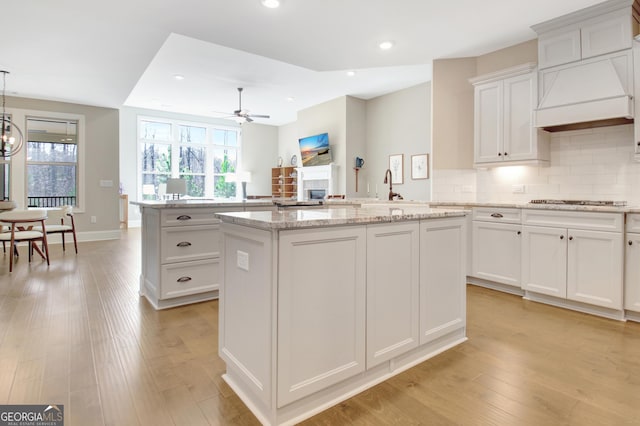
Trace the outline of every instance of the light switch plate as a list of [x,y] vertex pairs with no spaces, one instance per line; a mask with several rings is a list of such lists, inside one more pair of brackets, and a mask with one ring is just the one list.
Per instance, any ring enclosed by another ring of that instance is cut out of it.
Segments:
[[513,185],[512,186],[512,192],[515,193],[525,193],[525,185],[523,184],[515,184]]
[[237,267],[242,270],[249,271],[249,254],[246,252],[242,252],[244,251],[237,250]]
[[100,180],[100,187],[113,187],[113,181],[111,180]]

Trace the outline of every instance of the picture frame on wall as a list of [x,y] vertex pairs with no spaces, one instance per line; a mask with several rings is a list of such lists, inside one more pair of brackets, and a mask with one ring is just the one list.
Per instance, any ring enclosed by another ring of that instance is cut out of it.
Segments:
[[411,156],[411,177],[413,180],[428,179],[429,177],[429,167],[428,154],[418,154]]
[[389,170],[391,170],[392,178],[392,184],[403,184],[404,171],[403,170],[404,158],[404,154],[395,154],[389,156]]

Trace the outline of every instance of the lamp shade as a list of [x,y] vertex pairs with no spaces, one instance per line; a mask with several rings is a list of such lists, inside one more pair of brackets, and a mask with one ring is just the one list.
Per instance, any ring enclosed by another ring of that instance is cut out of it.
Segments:
[[142,191],[144,195],[155,195],[155,188],[153,184],[144,184],[142,187]]
[[166,194],[186,194],[187,190],[186,184],[186,180],[178,178],[168,178],[166,185]]

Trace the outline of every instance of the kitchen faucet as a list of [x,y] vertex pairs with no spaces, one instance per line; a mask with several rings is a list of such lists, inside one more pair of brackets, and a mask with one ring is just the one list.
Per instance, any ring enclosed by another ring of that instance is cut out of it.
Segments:
[[394,197],[397,197],[397,199],[401,200],[404,198],[398,193],[394,193],[392,190],[392,173],[390,169],[387,169],[385,173],[384,184],[388,183],[389,185],[389,194],[388,198],[390,201],[394,199]]

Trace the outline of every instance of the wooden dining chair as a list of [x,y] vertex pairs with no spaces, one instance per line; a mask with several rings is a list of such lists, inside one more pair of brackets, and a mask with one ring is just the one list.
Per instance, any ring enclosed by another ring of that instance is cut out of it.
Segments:
[[[45,222],[47,218],[47,210],[13,210],[0,213],[0,222],[10,227],[10,232],[0,232],[0,240],[3,241],[3,246],[6,241],[10,241],[9,259],[10,257],[10,272],[12,272],[13,260],[17,253],[16,243],[21,242],[28,242],[28,247],[29,261],[31,261],[33,250],[37,251],[47,262],[49,266],[49,256]],[[44,252],[36,245],[32,243],[41,241]],[[39,226],[42,230],[35,230],[33,226]]]
[[[72,206],[65,205],[59,208],[47,210],[48,217],[46,223],[46,232],[48,235],[55,234],[61,234],[63,250],[65,252],[65,234],[72,234],[75,251],[76,255],[78,252],[75,224]],[[33,230],[42,230],[39,226],[35,226]]]

